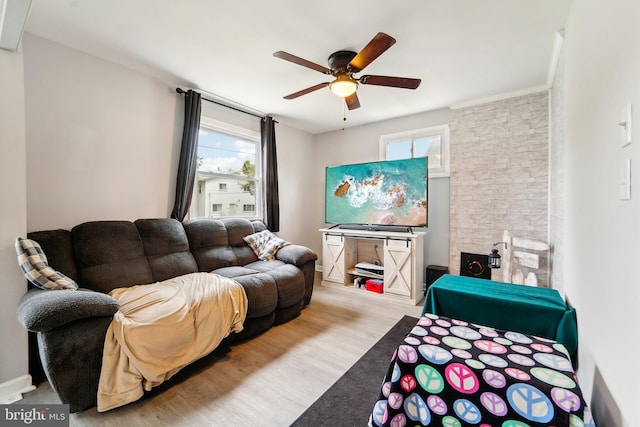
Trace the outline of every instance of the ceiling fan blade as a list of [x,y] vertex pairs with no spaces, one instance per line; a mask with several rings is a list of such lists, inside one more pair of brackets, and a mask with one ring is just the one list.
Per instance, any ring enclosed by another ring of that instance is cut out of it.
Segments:
[[402,88],[411,89],[415,89],[421,84],[421,79],[398,77],[387,76],[371,75],[365,75],[358,79],[359,83],[363,84],[384,86]]
[[358,72],[362,70],[388,49],[397,41],[394,38],[384,33],[380,32],[350,61],[349,66],[353,72]]
[[360,106],[359,100],[355,91],[352,95],[345,97],[345,101],[349,110],[353,110],[361,107]]
[[331,74],[331,69],[296,56],[283,51],[280,51],[273,53],[273,56],[296,64],[318,71],[325,74]]
[[284,99],[290,100],[298,97],[312,92],[320,89],[329,85],[329,82],[324,82],[302,90],[291,94],[284,97]]

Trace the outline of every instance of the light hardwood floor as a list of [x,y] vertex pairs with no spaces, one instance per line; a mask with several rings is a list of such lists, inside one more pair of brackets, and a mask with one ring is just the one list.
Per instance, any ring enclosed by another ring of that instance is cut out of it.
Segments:
[[[388,300],[364,290],[358,293],[321,286],[316,278],[316,284],[310,305],[294,320],[274,327],[261,335],[232,346],[225,354],[209,356],[189,367],[161,387],[160,392],[153,391],[139,401],[105,413],[98,413],[95,408],[71,415],[70,426],[116,426],[123,427],[146,426],[234,426],[271,427],[288,426],[345,372],[405,314],[419,318],[421,307]],[[46,381],[18,403],[61,403]]]

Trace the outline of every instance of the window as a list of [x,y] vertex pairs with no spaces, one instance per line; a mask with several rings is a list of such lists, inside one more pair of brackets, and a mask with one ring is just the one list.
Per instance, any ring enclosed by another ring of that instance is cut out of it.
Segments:
[[381,157],[385,159],[390,160],[428,156],[429,174],[429,178],[449,177],[449,127],[446,125],[381,136]]
[[194,195],[194,205],[195,217],[219,217],[230,216],[255,218],[260,213],[256,211],[255,206],[261,206],[260,175],[259,167],[260,163],[259,134],[208,119],[202,117],[198,142],[196,184],[197,191]]

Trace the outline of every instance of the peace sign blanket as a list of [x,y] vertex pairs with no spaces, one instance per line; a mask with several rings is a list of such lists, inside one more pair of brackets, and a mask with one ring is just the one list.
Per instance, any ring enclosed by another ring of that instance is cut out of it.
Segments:
[[496,427],[530,427],[547,426],[596,427],[579,388],[568,352],[563,345],[555,341],[511,331],[504,331],[432,314],[426,313],[395,350],[368,425],[381,427],[428,426],[459,427],[463,426]]

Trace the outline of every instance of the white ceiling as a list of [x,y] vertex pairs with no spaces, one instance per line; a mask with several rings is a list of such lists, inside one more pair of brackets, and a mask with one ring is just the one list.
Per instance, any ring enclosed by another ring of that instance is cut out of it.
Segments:
[[[27,31],[71,47],[155,76],[167,82],[201,90],[205,96],[222,98],[258,112],[271,114],[279,121],[314,134],[498,96],[546,86],[556,32],[564,27],[571,0],[356,0],[348,1],[326,0],[316,2],[300,0],[34,0],[27,25]],[[325,88],[293,100],[283,100],[283,96],[331,79],[319,72],[273,57],[273,52],[282,50],[324,66],[331,52],[343,49],[360,51],[378,31],[394,36],[398,42],[359,74],[379,74],[423,79],[421,86],[416,90],[361,85],[357,91],[362,108],[350,111],[343,107],[343,101]]]

